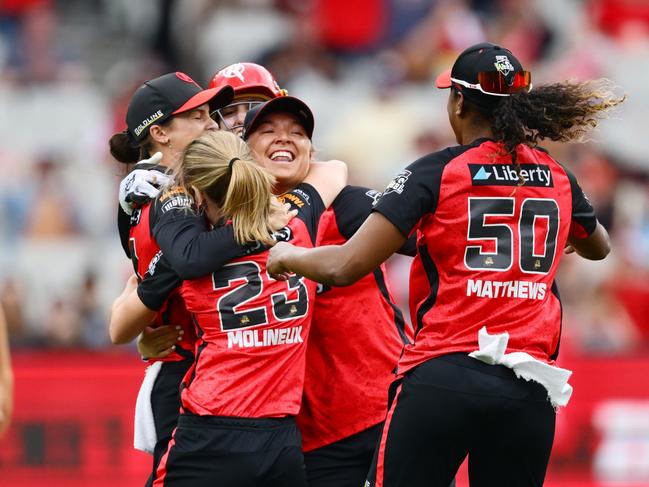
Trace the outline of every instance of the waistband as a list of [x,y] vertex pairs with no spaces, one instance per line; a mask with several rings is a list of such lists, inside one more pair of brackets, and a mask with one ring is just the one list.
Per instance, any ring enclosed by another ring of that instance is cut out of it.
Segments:
[[185,359],[177,361],[163,361],[160,373],[162,374],[169,373],[186,373],[193,364],[193,360]]
[[269,429],[291,427],[296,427],[295,416],[290,416],[275,418],[251,418],[224,416],[204,416],[187,413],[179,414],[178,425],[197,427],[210,427],[240,429]]
[[491,365],[475,359],[464,353],[454,353],[451,354],[440,356],[432,360],[439,360],[455,364],[456,365],[472,369],[483,373],[502,378],[514,380],[517,380],[516,376],[513,370],[503,365]]

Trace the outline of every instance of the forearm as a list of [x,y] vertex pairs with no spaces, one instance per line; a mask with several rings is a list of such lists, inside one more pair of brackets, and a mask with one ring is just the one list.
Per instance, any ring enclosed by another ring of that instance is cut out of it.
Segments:
[[321,283],[336,286],[346,286],[352,284],[371,272],[406,243],[406,237],[382,215],[373,213],[350,240],[340,246],[325,246],[312,249],[306,249],[290,246],[285,253],[281,248],[271,250],[271,262],[274,253],[277,260],[276,268],[282,271],[291,271]]
[[137,337],[144,329],[148,325],[154,320],[157,313],[155,310],[148,309],[141,301],[137,293],[137,288],[123,294],[115,300],[112,306],[110,319],[109,330],[110,337],[113,344],[123,344],[128,343]]
[[582,257],[591,260],[600,260],[605,258],[609,253],[611,249],[610,238],[605,228],[599,223],[598,224],[594,232],[587,238],[583,239],[569,238],[568,243],[574,248],[576,253]]
[[330,245],[309,249],[295,247],[293,252],[286,259],[286,266],[297,274],[308,278],[314,281],[333,286],[349,286],[373,270],[372,264],[363,264],[363,262],[355,261],[347,255],[343,246]]

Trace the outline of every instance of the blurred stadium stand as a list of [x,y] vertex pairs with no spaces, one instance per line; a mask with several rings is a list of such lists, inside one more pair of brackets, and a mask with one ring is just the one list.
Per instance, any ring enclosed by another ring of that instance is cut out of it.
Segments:
[[[132,269],[120,249],[115,226],[117,185],[123,170],[107,153],[107,139],[122,128],[128,97],[142,81],[168,71],[185,70],[202,83],[220,67],[235,61],[256,61],[270,67],[284,88],[309,102],[316,116],[315,143],[321,157],[348,161],[353,182],[381,189],[399,169],[423,154],[454,143],[446,118],[446,93],[432,88],[433,79],[466,45],[485,39],[510,47],[532,72],[535,84],[565,79],[610,78],[629,101],[584,144],[548,145],[554,156],[573,170],[614,238],[614,252],[605,263],[589,263],[572,256],[564,259],[558,282],[565,305],[561,365],[574,368],[575,399],[558,417],[556,444],[547,486],[649,485],[649,172],[646,116],[649,98],[649,2],[638,0],[361,0],[351,12],[345,0],[3,0],[0,9],[0,293],[8,317],[17,376],[16,418],[9,436],[0,442],[0,485],[33,486],[47,477],[49,485],[95,485],[110,472],[115,483],[141,486],[149,459],[130,449],[130,416],[143,366],[130,346],[118,353],[107,344],[106,321],[108,308]],[[392,286],[405,304],[408,260],[396,257],[391,264]],[[62,447],[55,438],[68,438]],[[91,411],[102,419],[93,423]]]

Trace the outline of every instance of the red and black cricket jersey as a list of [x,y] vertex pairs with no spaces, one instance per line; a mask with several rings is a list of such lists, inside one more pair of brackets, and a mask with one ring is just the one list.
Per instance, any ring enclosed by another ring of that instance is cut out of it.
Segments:
[[[387,406],[387,392],[389,384],[395,379],[394,370],[404,345],[412,340],[412,331],[391,296],[385,273],[385,265],[380,267],[351,286],[338,288],[319,284],[307,351],[306,372],[302,407],[297,419],[302,434],[304,451],[309,451],[345,438],[379,423],[384,419]],[[317,245],[341,245],[353,235],[370,213],[372,205],[379,193],[367,188],[346,186],[323,215],[319,223]]]
[[[157,220],[164,211],[165,205],[178,198],[186,198],[187,196],[176,191],[168,191],[158,200],[153,201],[134,211],[131,217],[128,242],[129,254],[139,281],[142,280],[150,266],[155,264],[161,255],[161,251],[156,241],[153,237],[152,230]],[[184,332],[181,341],[176,344],[176,350],[163,359],[150,359],[151,363],[158,360],[167,361],[193,360],[193,353],[196,336],[190,314],[187,310],[179,292],[172,292],[159,309],[154,326],[166,325],[181,326]]]
[[478,349],[478,331],[484,325],[491,334],[507,332],[510,336],[507,352],[525,352],[551,365],[558,354],[561,326],[561,305],[554,279],[569,234],[586,237],[595,230],[597,221],[594,211],[571,173],[551,158],[545,151],[521,145],[516,151],[524,184],[520,186],[516,167],[501,145],[489,139],[480,139],[468,145],[452,147],[419,159],[404,170],[392,181],[374,208],[407,235],[417,230],[418,252],[411,269],[410,286],[410,309],[415,325],[415,344],[406,347],[399,363],[400,374],[430,358],[456,352],[468,353]]
[[[287,281],[275,281],[266,273],[267,249],[232,260],[218,270],[200,278],[183,281],[180,291],[188,310],[192,313],[197,332],[196,359],[181,388],[182,405],[185,410],[198,415],[228,416],[254,418],[296,415],[300,407],[304,378],[306,342],[309,331],[316,283],[294,275]],[[298,210],[298,214],[286,228],[276,233],[276,238],[306,247],[314,247],[318,221],[325,208],[317,191],[309,184],[302,184],[279,199]],[[138,288],[138,293],[145,305],[155,310],[166,289],[173,289],[179,282],[165,276],[171,272],[162,258]]]

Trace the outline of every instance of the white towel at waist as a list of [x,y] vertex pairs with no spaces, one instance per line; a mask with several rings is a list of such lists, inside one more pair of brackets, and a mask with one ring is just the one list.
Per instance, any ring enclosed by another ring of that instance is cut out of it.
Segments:
[[512,369],[517,377],[538,382],[546,388],[550,401],[555,408],[565,406],[570,399],[573,389],[567,380],[572,375],[572,371],[547,364],[524,352],[505,353],[510,335],[506,333],[492,335],[488,334],[487,329],[483,326],[479,332],[479,350],[473,352],[468,355],[490,365],[499,364]]
[[154,384],[162,366],[163,362],[157,361],[147,367],[144,378],[137,397],[135,410],[134,433],[134,448],[153,455],[154,448],[157,442],[157,436],[151,402],[151,395]]

